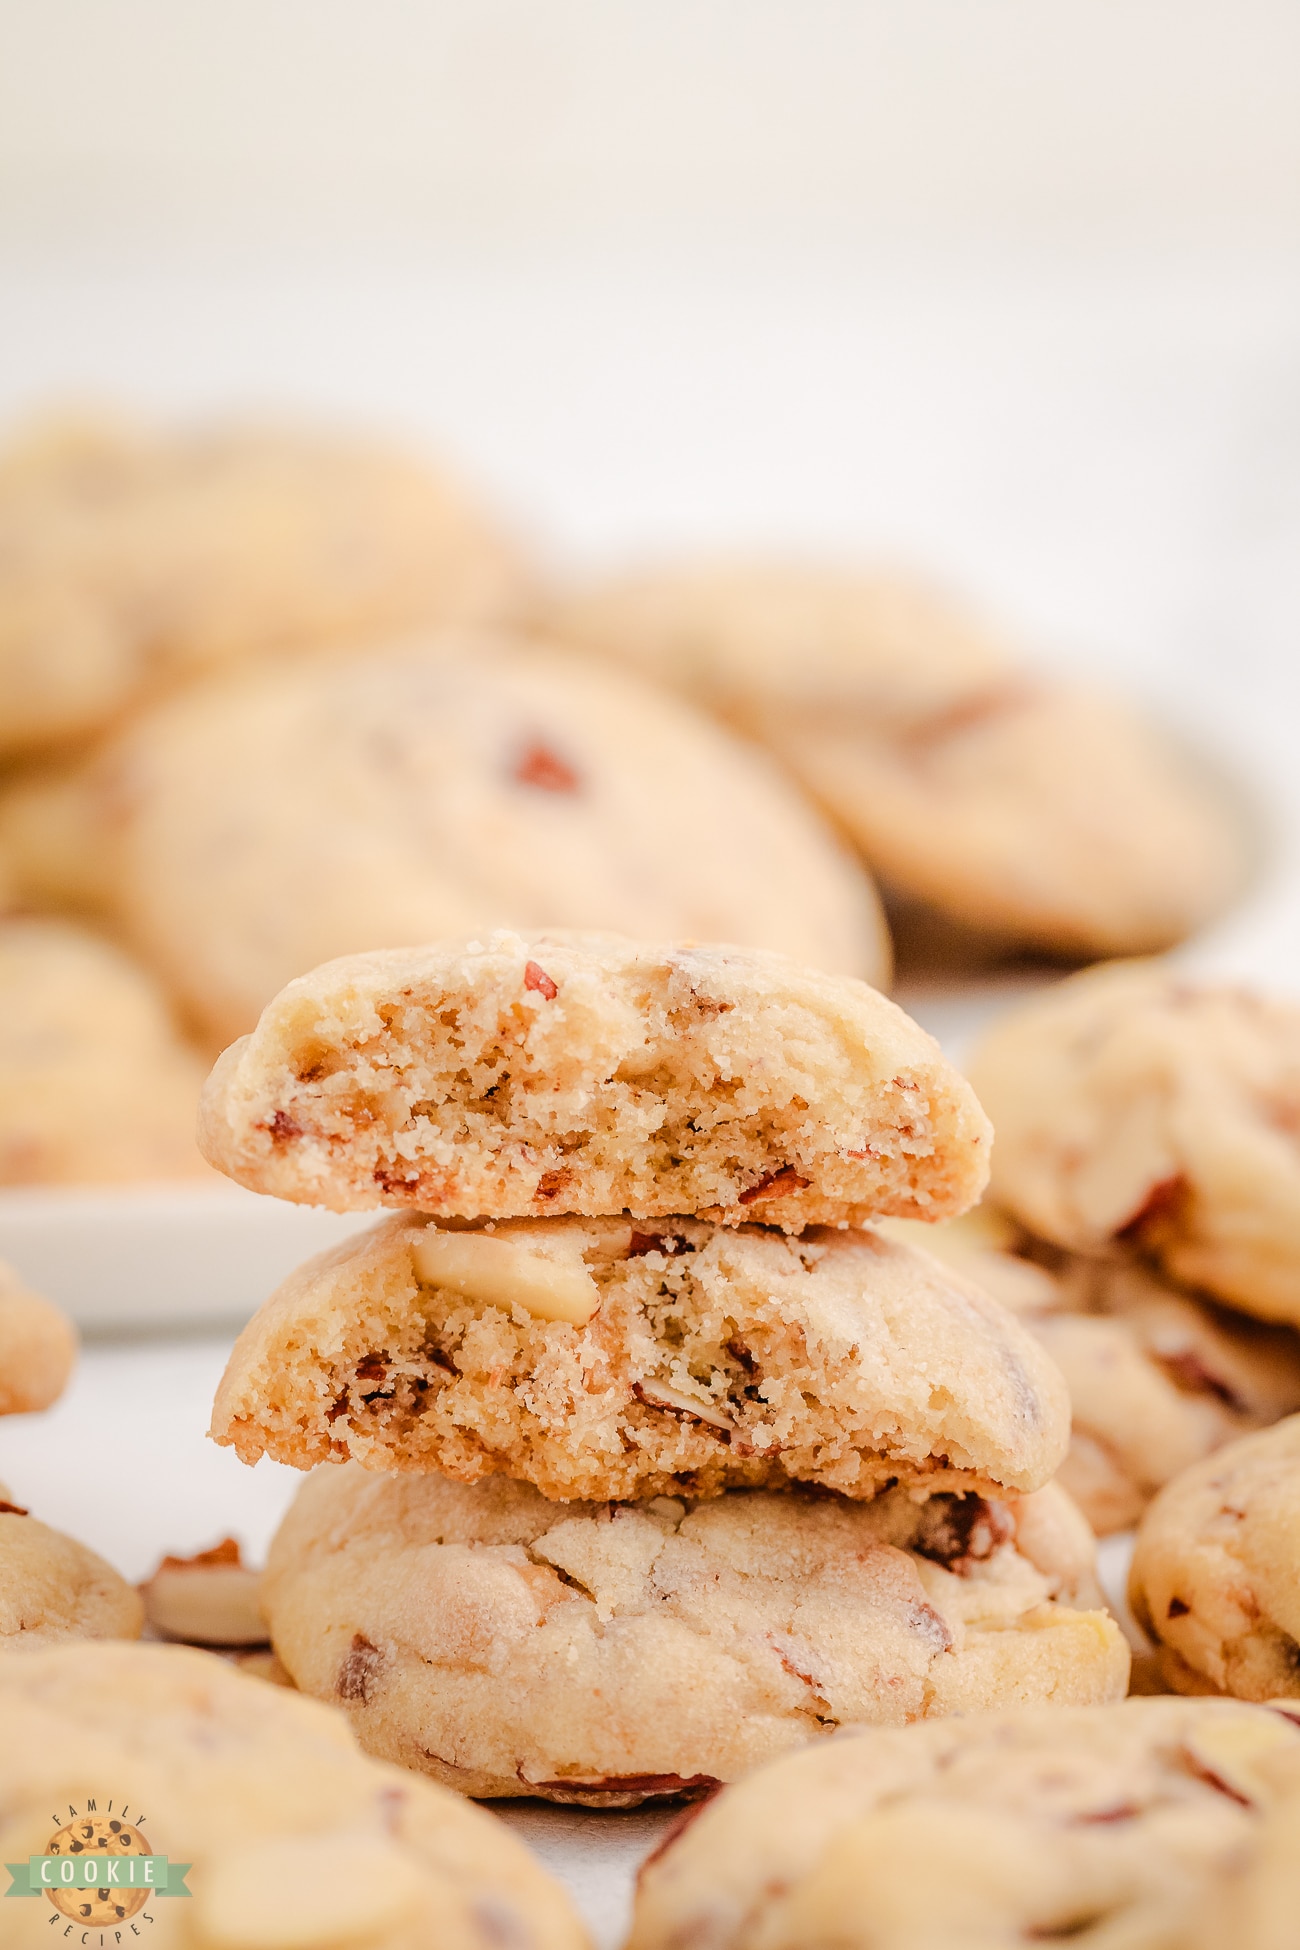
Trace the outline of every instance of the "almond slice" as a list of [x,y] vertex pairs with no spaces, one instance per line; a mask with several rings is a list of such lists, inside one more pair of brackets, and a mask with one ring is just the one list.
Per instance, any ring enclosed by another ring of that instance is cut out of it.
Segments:
[[444,1231],[429,1226],[412,1246],[413,1265],[420,1281],[506,1308],[517,1304],[537,1318],[581,1326],[588,1323],[599,1307],[600,1291],[582,1259],[576,1255],[561,1257],[544,1254],[508,1237],[480,1232]]
[[655,1377],[636,1384],[635,1393],[647,1406],[658,1407],[690,1416],[729,1434],[735,1433],[736,1425],[709,1401],[686,1393]]
[[270,1634],[259,1610],[259,1574],[239,1562],[238,1546],[229,1538],[223,1544],[192,1559],[166,1558],[141,1590],[149,1625],[162,1637],[200,1646],[241,1647],[266,1645]]
[[1227,1719],[1198,1726],[1182,1742],[1195,1770],[1226,1793],[1248,1805],[1268,1804],[1278,1796],[1278,1783],[1270,1778],[1270,1767],[1275,1758],[1294,1749],[1294,1732],[1284,1719],[1260,1715],[1256,1718]]
[[194,1906],[203,1942],[221,1950],[314,1950],[363,1938],[368,1944],[400,1933],[404,1939],[430,1889],[411,1855],[386,1837],[344,1833],[339,1835],[287,1836],[218,1853],[205,1866]]

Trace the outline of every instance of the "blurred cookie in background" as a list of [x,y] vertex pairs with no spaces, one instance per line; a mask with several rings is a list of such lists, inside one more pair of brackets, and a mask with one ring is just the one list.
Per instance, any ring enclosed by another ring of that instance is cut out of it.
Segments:
[[1071,1399],[1071,1446],[1056,1478],[1078,1503],[1098,1536],[1132,1527],[1160,1488],[1183,1469],[1238,1437],[1300,1410],[1300,1336],[1292,1329],[1261,1322],[1178,1286],[1120,1249],[1096,1258],[1060,1253],[1029,1237],[1005,1214],[986,1204],[961,1218],[932,1226],[909,1220],[878,1221],[878,1229],[902,1237],[965,1273],[1017,1314],[1061,1369]]
[[144,1627],[144,1604],[138,1592],[108,1563],[89,1547],[38,1521],[0,1486],[0,1660],[17,1649],[24,1651],[67,1639],[138,1639]]
[[1095,1254],[1119,1242],[1175,1279],[1261,1318],[1300,1323],[1300,1006],[1235,987],[1196,981],[1174,968],[1153,961],[1090,969],[1052,986],[996,1023],[974,1051],[967,1072],[997,1131],[990,1194],[1035,1236],[1069,1250]]
[[[1219,1878],[1246,1855],[1268,1811],[1296,1778],[1300,1733],[1287,1714],[1233,1702],[1163,1698],[955,1717],[900,1727],[860,1729],[757,1770],[713,1799],[694,1821],[669,1835],[642,1867],[627,1950],[974,1950],[1058,1940],[1122,1950],[1170,1950],[1202,1941],[1194,1931]],[[1267,1944],[1292,1944],[1294,1933]]]
[[539,645],[451,634],[332,660],[255,670],[192,687],[144,713],[73,770],[15,787],[0,808],[0,844],[23,898],[99,908],[152,965],[203,1035],[220,1044],[251,1028],[264,1004],[292,977],[338,955],[512,925],[604,928],[650,939],[704,939],[773,948],[820,969],[887,981],[890,947],[874,887],[862,868],[774,764],[686,705],[628,676]]
[[97,730],[144,695],[215,665],[250,656],[303,650],[412,624],[501,618],[515,609],[528,576],[518,549],[460,486],[421,460],[368,438],[305,427],[227,424],[169,434],[104,418],[35,425],[0,457],[0,756],[48,748]]
[[561,599],[548,620],[556,635],[631,665],[695,698],[777,753],[858,846],[892,893],[926,905],[980,935],[1069,957],[1144,953],[1179,941],[1221,909],[1245,879],[1251,847],[1245,823],[1223,788],[1162,733],[1115,700],[1023,667],[1016,652],[974,616],[918,581],[848,568],[758,558],[667,565],[616,577]]
[[1183,1469],[1249,1431],[1265,1427],[1300,1408],[1300,1339],[1291,1328],[1271,1327],[1180,1290],[1137,1264],[1077,1261],[1063,1275],[1066,1307],[1025,1321],[1062,1370],[1072,1399],[1072,1446],[1059,1478],[1083,1508],[1099,1535],[1132,1526],[1157,1490]]
[[[113,1803],[100,1798],[92,1830],[109,1811],[146,1810],[148,1842],[132,1828],[138,1847],[163,1849],[172,1861],[169,1893],[193,1900],[159,1904],[156,1932],[131,1923],[126,1934],[96,1913],[88,1930],[66,1891],[56,1891],[68,1936],[152,1938],[191,1950],[318,1950],[347,1944],[354,1950],[408,1950],[431,1944],[467,1950],[592,1950],[569,1896],[501,1822],[433,1784],[369,1761],[359,1752],[342,1716],[281,1687],[257,1683],[215,1655],[178,1645],[55,1646],[0,1664],[0,1718],[7,1736],[0,1750],[0,1840],[15,1861],[51,1851],[51,1809],[86,1807],[87,1784],[112,1783]],[[7,1945],[27,1935],[21,1923],[6,1930]]]
[[0,1415],[38,1411],[49,1407],[63,1391],[76,1359],[79,1338],[71,1321],[53,1302],[27,1288],[11,1267],[0,1261]]
[[0,1186],[123,1182],[209,1175],[195,1144],[194,1125],[205,1063],[181,1038],[165,997],[150,976],[117,947],[71,921],[13,916],[0,920]]

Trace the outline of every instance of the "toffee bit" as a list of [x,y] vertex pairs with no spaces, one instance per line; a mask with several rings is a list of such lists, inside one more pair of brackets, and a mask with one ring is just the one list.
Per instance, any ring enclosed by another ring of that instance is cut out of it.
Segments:
[[739,1194],[738,1203],[745,1205],[767,1197],[783,1196],[808,1187],[810,1181],[797,1173],[793,1167],[787,1165],[765,1176],[747,1190]]
[[524,989],[540,994],[547,1000],[554,1000],[558,995],[558,987],[541,966],[536,961],[530,960],[526,963],[524,974]]
[[520,754],[514,766],[512,775],[516,783],[557,794],[574,794],[580,791],[582,783],[580,776],[573,766],[541,740],[537,739],[530,743]]

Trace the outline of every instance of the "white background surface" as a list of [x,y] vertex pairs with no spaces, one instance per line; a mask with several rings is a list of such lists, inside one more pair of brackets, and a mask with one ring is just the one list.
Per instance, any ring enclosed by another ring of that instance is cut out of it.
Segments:
[[[938,569],[1018,625],[1033,655],[1113,679],[1212,743],[1258,796],[1270,831],[1270,861],[1253,895],[1189,954],[1202,964],[1289,990],[1300,988],[1300,113],[1300,12],[1286,0],[644,0],[187,0],[0,0],[0,418],[57,396],[101,394],[166,413],[267,405],[369,419],[451,450],[562,560],[583,563],[676,544],[771,541],[902,556]],[[269,1462],[249,1471],[203,1437],[229,1336],[118,1339],[90,1346],[67,1398],[47,1416],[0,1422],[0,1476],[38,1515],[97,1546],[130,1576],[232,1530],[259,1557],[294,1481]],[[225,1274],[237,1312],[282,1271],[287,1238],[232,1226],[227,1248],[137,1205],[71,1225],[56,1201],[36,1220],[11,1213],[4,1250],[50,1268],[88,1316],[125,1283],[182,1313]],[[662,1817],[585,1817],[537,1808],[520,1817],[583,1890],[604,1942],[614,1942],[629,1867]],[[950,1039],[970,1025],[969,1005],[931,994],[923,1012]]]

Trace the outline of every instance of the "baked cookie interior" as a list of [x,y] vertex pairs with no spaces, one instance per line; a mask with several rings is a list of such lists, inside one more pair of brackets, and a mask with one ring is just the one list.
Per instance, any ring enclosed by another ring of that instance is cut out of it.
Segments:
[[264,1012],[255,1032],[224,1053],[204,1093],[199,1142],[213,1164],[251,1188],[340,1210],[396,1205],[467,1217],[690,1212],[736,1224],[753,1219],[797,1230],[810,1223],[854,1223],[882,1212],[937,1218],[965,1209],[986,1179],[990,1129],[969,1087],[918,1025],[864,983],[803,968],[776,955],[725,947],[646,948],[622,937],[555,932],[346,957],[290,984]]
[[715,1493],[724,1486],[812,1482],[861,1498],[899,1481],[919,1488],[1039,1488],[1062,1461],[1068,1433],[1068,1402],[1058,1372],[1020,1323],[960,1275],[877,1233],[815,1229],[793,1240],[773,1229],[716,1227],[698,1219],[514,1221],[465,1230],[398,1214],[299,1269],[243,1331],[217,1396],[211,1433],[251,1462],[263,1453],[300,1467],[351,1456],[373,1470],[436,1470],[470,1481],[495,1471],[530,1481],[552,1498]]

